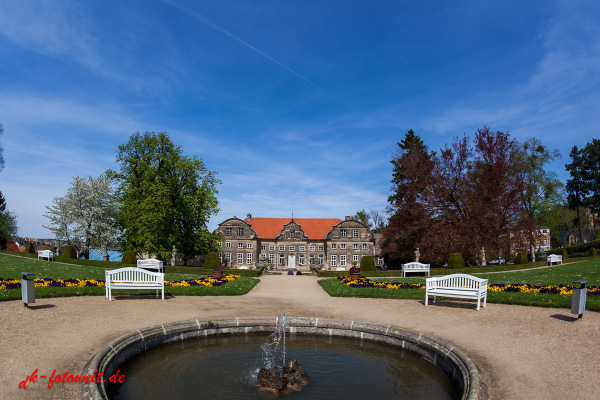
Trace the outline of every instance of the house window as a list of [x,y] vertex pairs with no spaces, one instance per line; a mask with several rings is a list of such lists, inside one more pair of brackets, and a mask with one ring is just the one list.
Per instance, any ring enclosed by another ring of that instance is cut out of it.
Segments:
[[346,255],[340,255],[340,266],[346,266]]
[[368,249],[368,245],[367,243],[363,243],[362,248],[364,250]]
[[226,228],[226,235],[231,235],[232,233],[232,229],[230,228]]
[[346,244],[341,244],[341,246],[340,246],[342,250],[345,250],[346,248]]
[[319,246],[319,251],[324,251],[324,246]]
[[279,250],[280,252],[285,251],[285,246],[279,246]]
[[333,267],[336,266],[337,262],[337,256],[332,254],[331,257],[331,261],[330,265]]
[[246,262],[247,264],[251,264],[252,263],[253,255],[252,253],[246,253]]
[[343,228],[340,232],[340,236],[343,238],[347,237],[347,231],[344,229]]
[[239,242],[241,243],[238,243],[238,248],[243,248],[243,246],[244,248],[243,243]]
[[359,260],[359,255],[355,254],[354,256],[353,254],[353,262],[358,262]]
[[269,260],[271,264],[274,264],[275,262],[275,254],[269,254]]
[[231,252],[226,252],[225,255],[226,260],[229,262],[231,261]]
[[378,257],[378,265],[383,265],[383,257]]
[[547,239],[544,239],[543,242],[544,246],[548,245],[547,244]]
[[295,238],[295,232],[290,232],[289,235],[290,238]]
[[295,246],[289,246],[289,251],[295,251]]
[[309,257],[310,260],[315,260],[315,254],[310,254]]
[[304,252],[305,250],[305,246],[299,246],[299,250],[300,252]]
[[231,242],[226,242],[225,245],[226,248],[231,248]]
[[359,245],[357,244],[353,244],[353,248],[354,250],[358,250],[359,249]]
[[359,230],[355,230],[357,229],[353,230],[353,238],[358,238],[359,236]]
[[272,251],[276,250],[275,249],[275,246],[271,245],[270,247],[269,245],[269,250]]
[[323,264],[324,258],[323,254],[319,254],[318,257],[319,264]]
[[218,254],[218,255],[222,263],[223,259],[223,255],[220,251]]
[[337,244],[331,244],[331,249],[337,249]]
[[266,251],[266,246],[265,245],[261,245],[261,251]]
[[282,265],[283,267],[284,263],[284,255],[280,254],[279,259],[279,265]]
[[244,228],[238,228],[238,235],[243,235],[244,233]]
[[217,242],[217,246],[220,248],[222,248],[222,242]]
[[243,253],[238,253],[237,256],[237,262],[239,265],[243,264]]
[[253,247],[252,242],[248,242],[247,244],[247,248],[250,249]]
[[309,251],[314,252],[315,250],[315,246],[310,246],[309,249]]
[[299,265],[304,265],[305,263],[305,257],[302,253],[299,257]]

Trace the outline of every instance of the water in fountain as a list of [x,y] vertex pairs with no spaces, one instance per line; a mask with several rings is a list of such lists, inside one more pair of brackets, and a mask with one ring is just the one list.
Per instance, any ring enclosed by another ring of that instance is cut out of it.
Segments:
[[282,314],[277,319],[275,331],[269,335],[261,347],[263,352],[263,366],[268,369],[275,365],[275,360],[281,344],[282,362],[281,366],[285,366],[285,329],[287,325],[287,319],[286,314]]

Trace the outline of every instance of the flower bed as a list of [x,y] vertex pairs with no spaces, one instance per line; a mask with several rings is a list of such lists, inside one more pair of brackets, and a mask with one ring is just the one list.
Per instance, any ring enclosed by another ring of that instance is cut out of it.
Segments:
[[[574,286],[568,285],[539,285],[517,284],[488,284],[488,290],[495,292],[510,292],[533,293],[542,293],[564,295],[572,295]],[[364,287],[369,288],[396,289],[426,289],[426,284],[399,283],[374,281],[367,278],[362,277],[353,281],[349,276],[341,276],[336,279],[350,287],[360,288]],[[587,295],[600,295],[600,287],[591,286],[587,288]]]
[[[105,280],[81,279],[63,279],[39,278],[34,280],[35,288],[52,287],[101,287],[105,286]],[[202,286],[213,287],[220,286],[227,282],[233,281],[240,277],[239,275],[232,275],[225,275],[222,279],[216,279],[213,277],[205,277],[197,279],[190,279],[178,281],[165,281],[165,286],[181,287],[192,286]],[[21,279],[6,279],[0,278],[0,289],[17,289],[21,288]]]

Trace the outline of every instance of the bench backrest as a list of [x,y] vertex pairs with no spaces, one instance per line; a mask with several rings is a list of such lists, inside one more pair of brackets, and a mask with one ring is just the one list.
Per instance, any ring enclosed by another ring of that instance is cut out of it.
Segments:
[[153,272],[141,269],[134,267],[125,267],[118,269],[105,271],[105,275],[106,281],[115,281],[138,282],[155,282],[159,283],[164,282],[164,273]]
[[440,277],[435,277],[426,279],[426,286],[428,287],[452,288],[461,289],[469,289],[478,290],[482,287],[487,286],[488,280],[486,279],[479,278],[466,274],[452,274]]
[[143,260],[137,260],[137,267],[150,266],[163,266],[163,261],[162,261],[155,259],[147,259]]
[[38,256],[47,257],[51,256],[52,254],[53,253],[49,250],[42,250],[38,251]]
[[554,255],[549,255],[548,258],[550,260],[558,260],[562,261],[562,255],[556,255],[552,254]]
[[425,264],[417,262],[409,262],[411,263],[402,264],[402,268],[405,270],[409,270],[413,269],[420,270],[429,270],[430,266],[430,264]]

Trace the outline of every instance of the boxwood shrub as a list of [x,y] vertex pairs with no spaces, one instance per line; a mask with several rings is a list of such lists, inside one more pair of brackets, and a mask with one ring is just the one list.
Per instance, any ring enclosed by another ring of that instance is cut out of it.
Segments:
[[465,268],[465,264],[464,259],[461,253],[451,253],[449,257],[448,264],[448,268],[453,269]]

